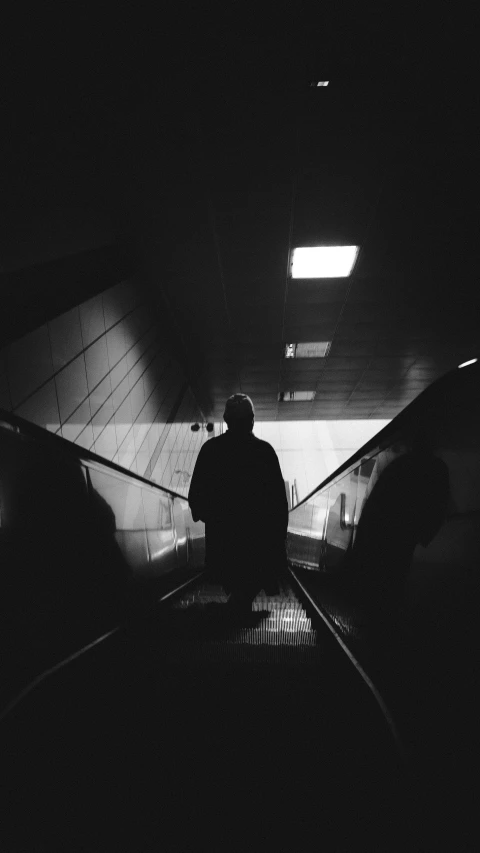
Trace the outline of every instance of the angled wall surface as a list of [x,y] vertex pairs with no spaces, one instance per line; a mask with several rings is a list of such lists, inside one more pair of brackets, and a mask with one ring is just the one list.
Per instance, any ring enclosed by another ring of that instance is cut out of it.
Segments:
[[192,423],[203,419],[181,366],[171,352],[162,331],[158,316],[146,299],[137,280],[133,278],[119,283],[51,320],[0,350],[0,408],[10,411],[161,485],[186,495],[196,457],[207,434],[203,430],[193,433],[190,428]]

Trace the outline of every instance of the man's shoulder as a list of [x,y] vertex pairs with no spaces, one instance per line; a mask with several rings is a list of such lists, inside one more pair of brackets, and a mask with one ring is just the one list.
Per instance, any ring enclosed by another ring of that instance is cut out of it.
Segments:
[[265,456],[276,457],[276,453],[272,445],[268,442],[259,438],[252,433],[248,437],[247,443],[242,442],[240,447],[232,440],[227,431],[220,435],[209,439],[201,448],[202,455],[213,455],[223,453],[221,452],[231,453],[234,447],[236,451],[242,448],[252,450],[256,453]]
[[218,455],[222,455],[224,452],[228,453],[229,451],[230,444],[227,438],[227,433],[223,433],[223,434],[210,438],[202,444],[200,451],[203,457],[214,457]]
[[223,437],[223,435],[219,435],[221,436],[211,437],[201,445],[200,452],[204,455],[209,454],[216,451],[221,445],[220,441]]
[[262,439],[261,439],[254,435],[251,435],[255,442],[255,448],[258,448],[259,452],[263,453],[265,455],[276,456],[276,453],[272,445],[268,442]]

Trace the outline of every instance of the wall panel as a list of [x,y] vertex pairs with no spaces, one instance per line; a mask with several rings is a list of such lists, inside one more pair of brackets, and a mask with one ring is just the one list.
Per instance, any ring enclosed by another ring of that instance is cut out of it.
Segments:
[[16,413],[130,470],[186,495],[193,469],[201,444],[209,435],[202,430],[197,435],[190,431],[191,424],[202,420],[202,415],[188,386],[181,367],[172,356],[162,338],[159,322],[134,279],[118,283],[104,292],[69,310],[0,351],[0,407]]

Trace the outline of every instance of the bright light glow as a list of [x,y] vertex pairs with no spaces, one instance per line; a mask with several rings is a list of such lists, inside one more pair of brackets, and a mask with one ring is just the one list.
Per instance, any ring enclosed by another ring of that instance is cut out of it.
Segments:
[[310,342],[298,343],[295,354],[297,358],[306,358],[325,357],[330,349],[331,342]]
[[278,399],[282,402],[301,401],[309,401],[314,399],[315,395],[315,391],[283,391],[279,393]]
[[172,542],[169,544],[155,550],[153,548],[150,553],[150,558],[152,562],[159,559],[167,553],[174,551],[174,546]]
[[479,360],[476,358],[474,358],[459,365],[458,367],[461,368],[472,364],[477,362]]
[[329,81],[321,81],[317,82],[317,87],[325,87],[329,85]]
[[290,343],[285,345],[285,358],[308,358],[325,357],[330,349],[331,342],[305,342],[301,343]]
[[293,249],[291,278],[322,278],[345,277],[350,275],[356,260],[359,248],[358,246],[318,246],[314,247],[301,247]]

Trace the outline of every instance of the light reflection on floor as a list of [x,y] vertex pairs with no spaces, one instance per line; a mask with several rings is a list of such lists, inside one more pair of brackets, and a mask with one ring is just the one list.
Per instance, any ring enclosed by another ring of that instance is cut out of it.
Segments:
[[228,597],[219,585],[205,583],[195,589],[188,591],[177,601],[171,605],[173,609],[201,613],[223,617],[223,621],[221,634],[224,642],[260,646],[315,646],[317,642],[317,632],[312,628],[311,621],[290,586],[283,584],[278,595],[268,596],[262,592],[253,600],[250,613],[235,619],[228,609]]

